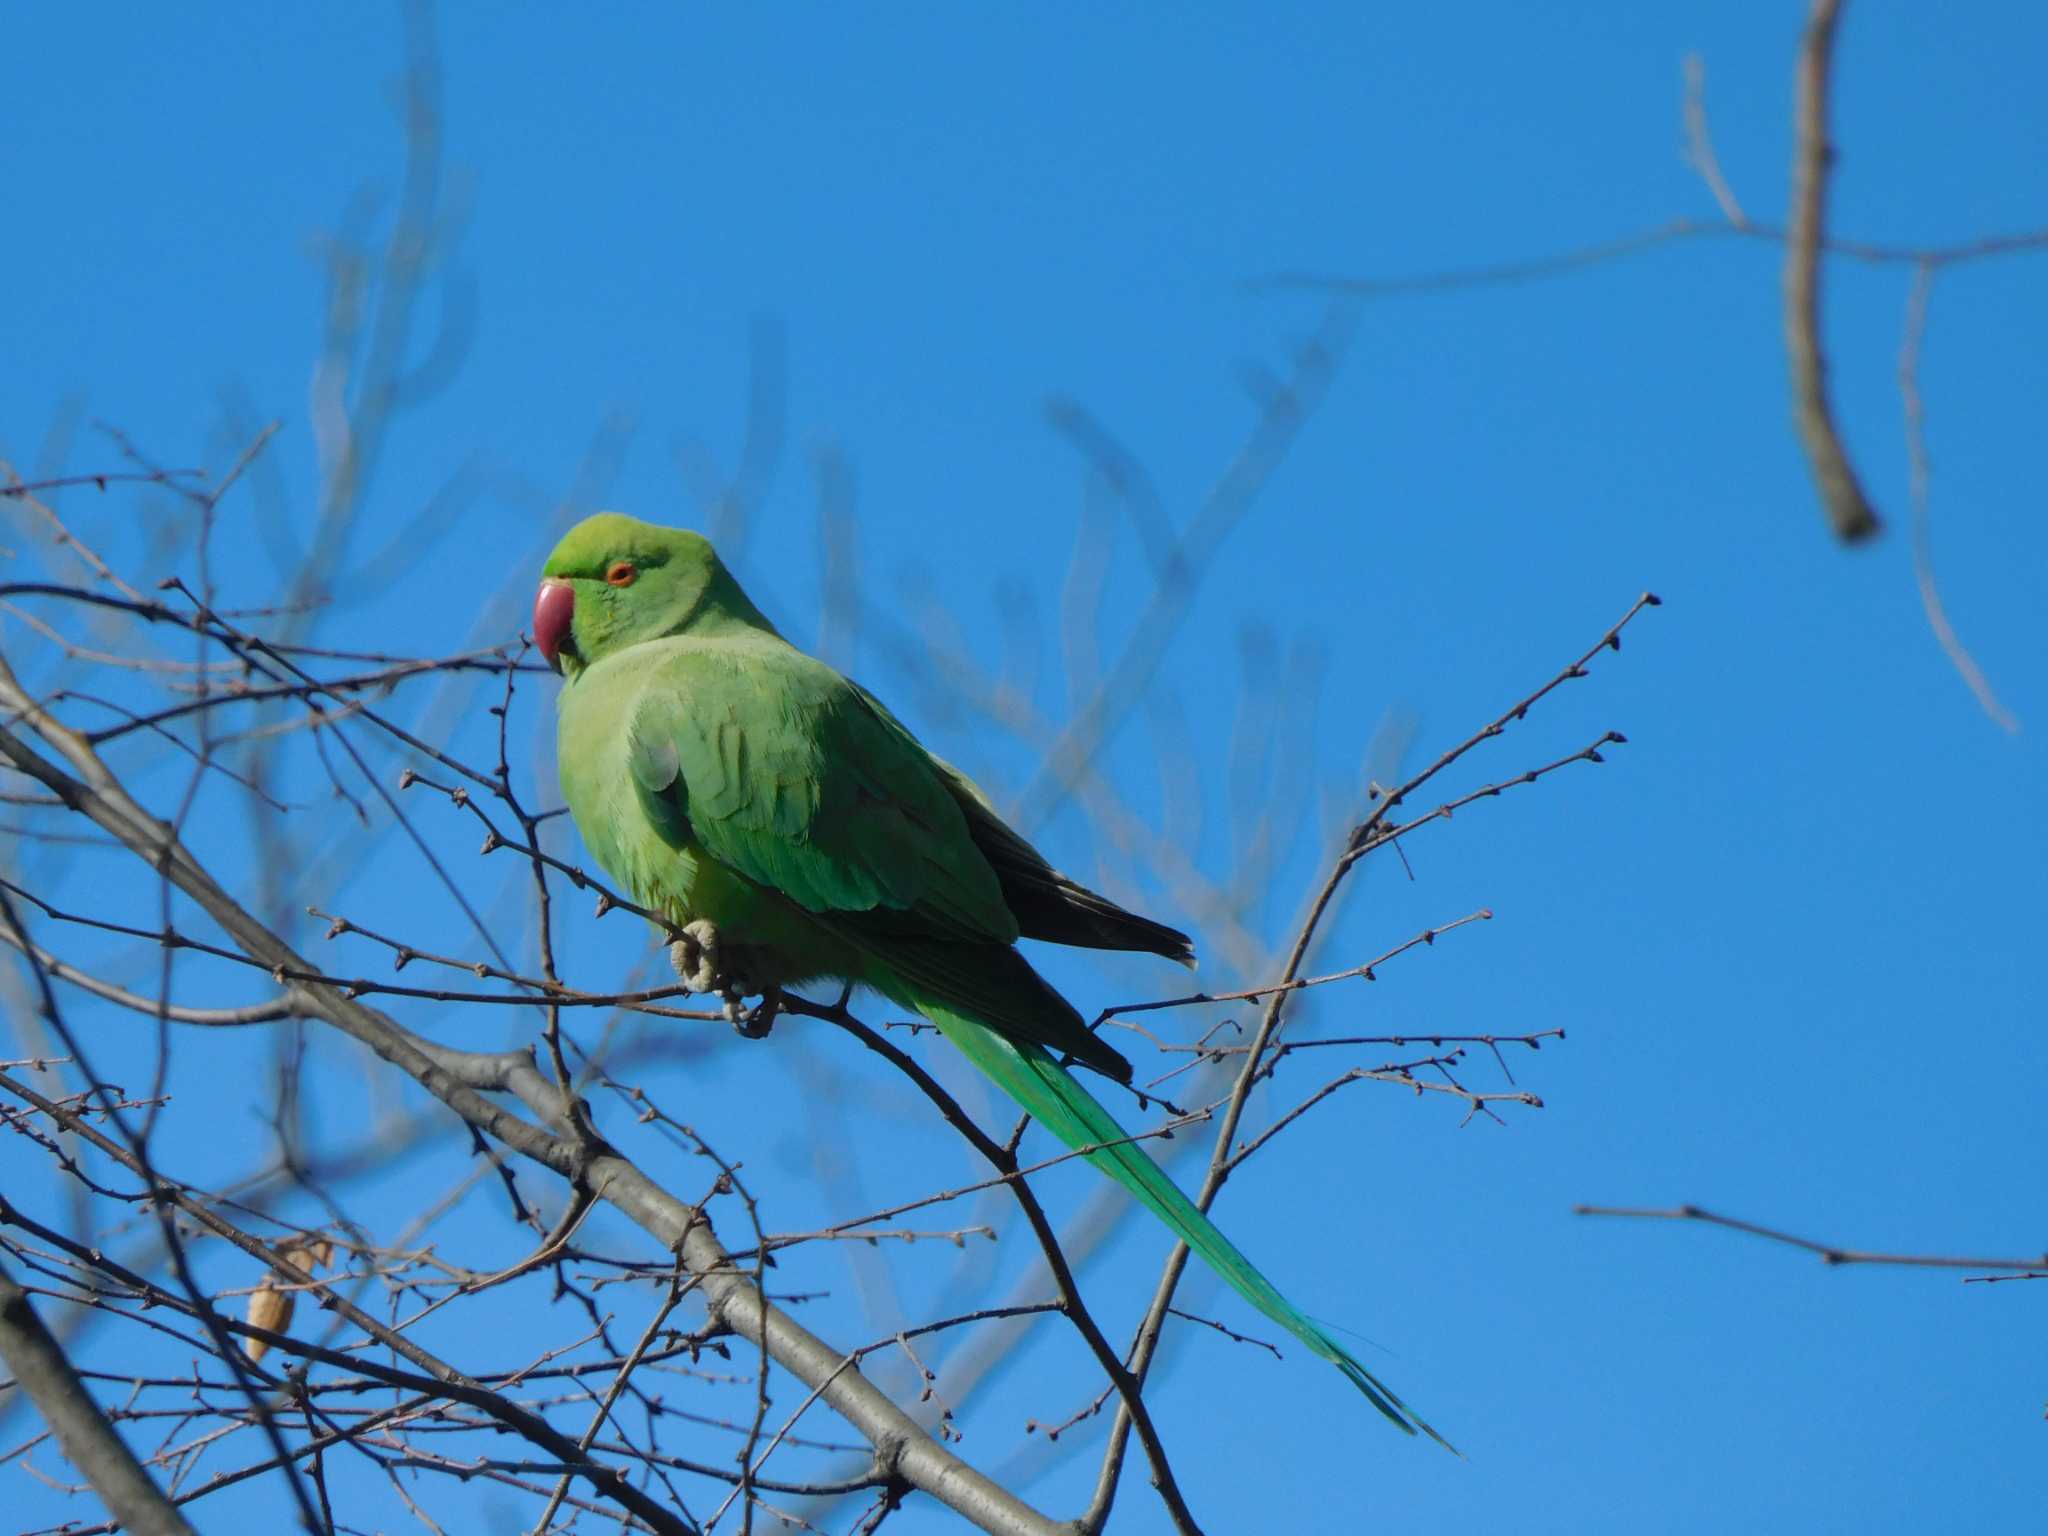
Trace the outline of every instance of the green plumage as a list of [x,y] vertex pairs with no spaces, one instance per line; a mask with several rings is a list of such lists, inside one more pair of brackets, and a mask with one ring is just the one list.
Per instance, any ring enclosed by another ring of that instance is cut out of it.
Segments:
[[601,513],[572,529],[548,561],[535,632],[566,677],[559,708],[558,750],[565,801],[594,857],[637,900],[678,924],[710,923],[727,969],[762,990],[826,977],[867,986],[925,1017],[1036,1120],[1130,1192],[1252,1305],[1339,1368],[1397,1426],[1434,1433],[1332,1338],[1283,1298],[1057,1061],[1058,1052],[1126,1083],[1131,1069],[1031,967],[1014,945],[1019,937],[1193,959],[1184,934],[1131,913],[1061,875],[1001,819],[967,778],[927,752],[878,701],[831,668],[788,645],[747,599],[701,536]]

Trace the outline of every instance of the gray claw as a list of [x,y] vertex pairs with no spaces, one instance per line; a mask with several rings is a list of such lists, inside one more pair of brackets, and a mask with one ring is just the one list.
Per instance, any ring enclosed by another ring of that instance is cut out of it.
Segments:
[[725,1009],[726,1016],[741,1036],[750,1039],[763,1039],[771,1032],[781,1007],[781,988],[770,986],[762,991],[760,1001],[753,1009],[744,1009],[737,994],[728,994]]

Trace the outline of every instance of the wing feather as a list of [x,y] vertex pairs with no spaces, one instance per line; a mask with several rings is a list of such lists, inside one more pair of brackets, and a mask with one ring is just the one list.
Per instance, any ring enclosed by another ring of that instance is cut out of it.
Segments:
[[862,693],[831,668],[780,644],[677,642],[644,686],[631,723],[634,779],[644,793],[682,812],[698,845],[715,859],[819,915],[891,910],[914,915],[933,935],[1008,944],[1019,934],[999,881],[933,760],[896,722],[876,713]]
[[644,686],[630,723],[633,777],[662,836],[693,841],[703,853],[797,905],[825,929],[880,962],[882,976],[904,981],[1014,1038],[1064,1052],[1126,1082],[1131,1069],[1012,948],[1020,933],[1007,894],[946,768],[866,693],[824,664],[778,643],[678,641]]

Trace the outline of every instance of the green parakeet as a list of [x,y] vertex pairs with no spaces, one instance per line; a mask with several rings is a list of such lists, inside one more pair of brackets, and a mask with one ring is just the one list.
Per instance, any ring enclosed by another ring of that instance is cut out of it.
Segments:
[[1341,1370],[1394,1425],[1435,1434],[1337,1341],[1282,1296],[1059,1062],[1062,1055],[1127,1084],[1132,1070],[1035,971],[1015,946],[1020,937],[1098,949],[1146,951],[1191,964],[1191,945],[1183,933],[1131,913],[1055,871],[964,775],[930,753],[873,695],[782,639],[699,535],[603,512],[572,528],[547,560],[533,615],[536,645],[565,679],[558,705],[561,790],[590,853],[638,902],[665,915],[686,937],[672,949],[678,970],[693,989],[763,994],[768,1010],[782,986],[827,979],[866,987],[927,1019],[1037,1121],[1128,1191],[1258,1310]]

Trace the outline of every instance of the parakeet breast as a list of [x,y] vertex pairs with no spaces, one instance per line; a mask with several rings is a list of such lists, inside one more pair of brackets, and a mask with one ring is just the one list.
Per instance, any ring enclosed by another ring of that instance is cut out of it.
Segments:
[[[656,641],[638,646],[589,666],[561,692],[558,710],[558,764],[563,798],[587,846],[607,877],[636,902],[660,914],[678,928],[701,919],[713,923],[726,943],[758,952],[757,969],[790,981],[820,976],[851,978],[860,970],[857,961],[785,898],[720,861],[698,841],[686,806],[675,792],[649,792],[637,776],[631,723],[648,688],[688,709],[687,669],[676,666],[676,652],[688,643]],[[716,708],[708,697],[701,707]]]
[[588,667],[560,696],[557,739],[560,783],[567,806],[585,842],[607,876],[637,902],[662,913],[678,926],[703,916],[716,920],[719,893],[706,887],[730,883],[730,877],[703,857],[683,818],[672,818],[678,825],[657,825],[653,808],[637,790],[630,768],[631,742],[622,724],[630,719],[643,679],[630,654]]

